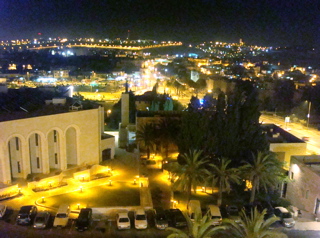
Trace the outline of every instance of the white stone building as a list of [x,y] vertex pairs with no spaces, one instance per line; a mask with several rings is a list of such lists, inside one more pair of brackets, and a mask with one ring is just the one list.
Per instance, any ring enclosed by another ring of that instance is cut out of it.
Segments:
[[27,178],[27,174],[38,173],[48,174],[52,169],[65,170],[69,167],[88,164],[98,164],[104,160],[113,158],[114,154],[115,140],[113,136],[104,134],[104,115],[103,108],[99,107],[94,109],[75,111],[56,114],[33,117],[21,119],[1,120],[0,125],[0,182],[10,184],[14,178]]

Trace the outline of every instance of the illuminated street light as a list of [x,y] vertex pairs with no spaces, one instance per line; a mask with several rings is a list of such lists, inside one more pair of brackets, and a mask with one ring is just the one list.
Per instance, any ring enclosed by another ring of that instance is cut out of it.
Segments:
[[309,126],[310,117],[311,105],[311,101],[309,101],[309,104],[307,118],[307,129]]
[[80,191],[82,194],[83,190],[83,187],[81,185],[80,187]]

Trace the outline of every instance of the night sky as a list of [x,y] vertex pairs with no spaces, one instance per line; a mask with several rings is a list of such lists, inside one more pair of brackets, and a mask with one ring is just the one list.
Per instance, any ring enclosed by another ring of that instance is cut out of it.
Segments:
[[38,32],[42,33],[43,38],[54,37],[66,37],[73,38],[77,37],[120,38],[126,38],[130,28],[130,39],[177,40],[187,42],[217,41],[238,42],[240,37],[245,42],[252,44],[273,46],[284,45],[310,45],[317,46],[320,42],[320,0],[223,0],[219,1],[209,0],[95,0],[88,1],[84,0],[0,0],[0,40],[35,38]]

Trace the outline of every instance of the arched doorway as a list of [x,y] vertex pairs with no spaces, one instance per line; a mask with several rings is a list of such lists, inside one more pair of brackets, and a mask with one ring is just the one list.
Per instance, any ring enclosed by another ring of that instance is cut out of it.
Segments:
[[50,169],[58,169],[61,167],[60,152],[60,135],[58,131],[57,130],[53,130],[48,133],[48,151],[49,165]]
[[41,138],[40,134],[36,133],[33,133],[29,138],[29,151],[30,163],[31,173],[41,173],[42,171],[43,166],[42,163],[42,157],[41,142]]
[[18,137],[14,137],[10,139],[8,143],[8,147],[9,157],[11,177],[14,178],[22,178],[23,176],[23,172],[22,153],[22,146],[21,139]]
[[77,133],[75,128],[71,127],[66,131],[66,152],[67,166],[73,165],[77,165]]

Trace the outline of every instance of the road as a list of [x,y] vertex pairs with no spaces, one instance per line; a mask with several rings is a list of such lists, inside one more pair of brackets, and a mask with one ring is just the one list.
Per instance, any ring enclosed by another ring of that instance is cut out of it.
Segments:
[[266,115],[264,114],[260,116],[260,122],[265,123],[272,123],[277,125],[287,130],[292,134],[298,138],[302,139],[302,137],[308,137],[310,141],[306,141],[307,143],[307,150],[308,154],[320,154],[320,132],[316,129],[312,128],[308,128],[305,126],[299,123],[292,123],[294,122],[285,123],[283,118],[279,117],[280,116]]

